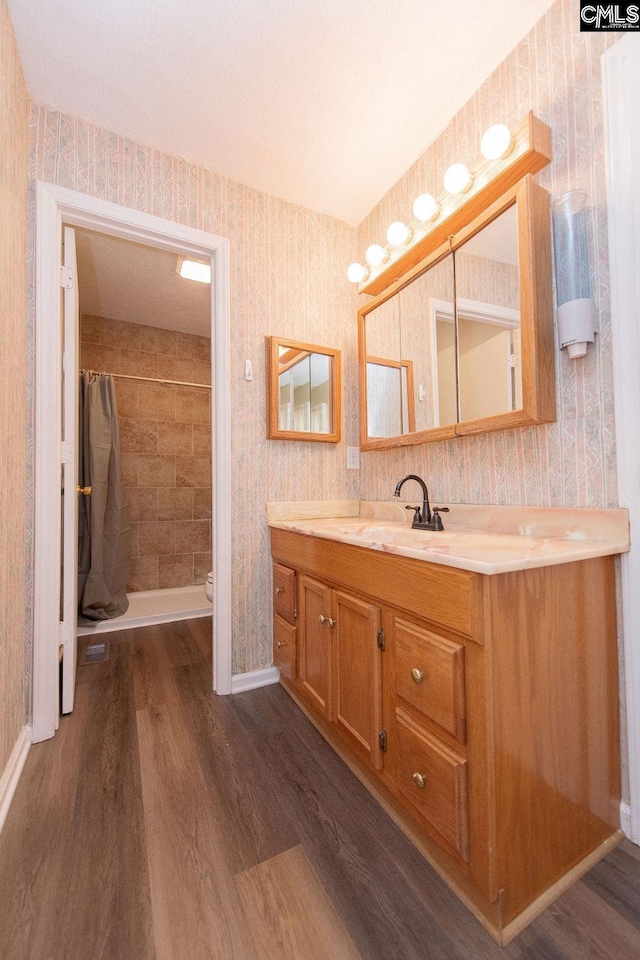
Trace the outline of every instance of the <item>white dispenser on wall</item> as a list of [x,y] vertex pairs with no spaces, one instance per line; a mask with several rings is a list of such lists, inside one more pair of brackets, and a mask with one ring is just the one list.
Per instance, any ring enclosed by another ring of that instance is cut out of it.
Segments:
[[591,295],[589,272],[586,201],[586,192],[575,190],[563,195],[552,204],[552,212],[558,329],[561,348],[567,347],[569,355],[573,359],[586,356],[588,344],[594,342],[597,331],[597,319]]

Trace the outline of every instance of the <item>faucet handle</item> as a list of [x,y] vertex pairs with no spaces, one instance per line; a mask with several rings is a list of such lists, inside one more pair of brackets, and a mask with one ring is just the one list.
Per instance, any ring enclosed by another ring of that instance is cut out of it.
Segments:
[[422,519],[421,514],[421,506],[412,506],[408,505],[404,507],[407,510],[413,510],[414,512],[413,523],[420,523]]
[[433,527],[434,531],[440,531],[444,530],[444,526],[440,514],[442,512],[449,512],[449,508],[445,507],[434,507],[432,513],[433,511]]

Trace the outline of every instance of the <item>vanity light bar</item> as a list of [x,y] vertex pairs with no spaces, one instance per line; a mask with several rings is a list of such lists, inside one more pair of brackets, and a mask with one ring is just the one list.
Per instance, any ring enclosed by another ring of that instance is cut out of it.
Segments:
[[445,190],[436,198],[426,193],[417,198],[413,206],[413,217],[405,224],[399,221],[392,224],[387,232],[387,245],[372,244],[366,251],[366,266],[355,262],[347,270],[348,279],[359,284],[359,292],[375,296],[417,264],[455,233],[470,223],[482,208],[497,199],[526,175],[536,173],[551,161],[551,129],[530,111],[510,130],[505,124],[495,124],[484,133],[481,142],[482,159],[469,169],[462,163],[454,164],[446,171],[444,181]]

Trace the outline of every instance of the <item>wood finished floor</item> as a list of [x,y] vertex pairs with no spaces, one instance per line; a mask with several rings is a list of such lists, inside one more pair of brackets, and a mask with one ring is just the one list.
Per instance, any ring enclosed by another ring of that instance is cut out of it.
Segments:
[[112,633],[110,660],[79,668],[76,711],[62,720],[56,739],[32,747],[0,841],[0,958],[8,960],[522,960],[640,960],[640,849],[626,841],[571,889],[506,949],[500,949],[408,842],[278,685],[222,699],[210,693],[210,619]]

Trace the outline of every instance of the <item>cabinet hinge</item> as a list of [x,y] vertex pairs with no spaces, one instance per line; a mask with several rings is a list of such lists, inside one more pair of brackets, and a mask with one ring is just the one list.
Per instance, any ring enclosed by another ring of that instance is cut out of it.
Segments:
[[60,285],[65,289],[73,289],[74,283],[74,278],[73,267],[61,265],[60,272]]
[[387,733],[386,729],[382,729],[379,734],[379,747],[382,752],[387,752]]
[[377,643],[379,648],[383,651],[386,649],[386,641],[385,632],[384,628],[379,628],[377,635]]

